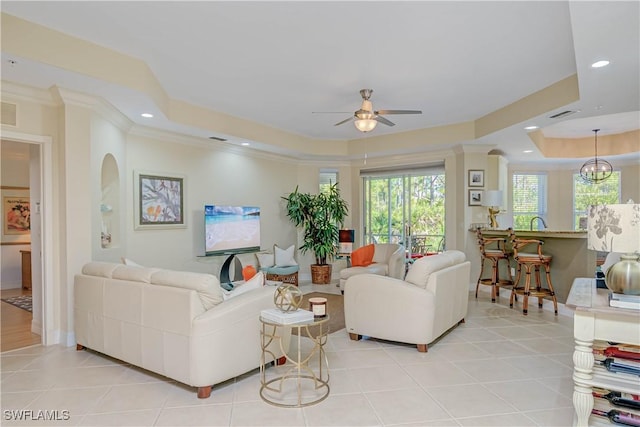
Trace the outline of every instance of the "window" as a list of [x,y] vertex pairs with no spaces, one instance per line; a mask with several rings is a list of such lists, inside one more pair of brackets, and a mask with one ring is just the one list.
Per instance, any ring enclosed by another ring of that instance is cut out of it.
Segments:
[[388,172],[362,172],[364,191],[364,243],[400,243],[414,252],[422,254],[444,250],[445,216],[445,196],[444,192],[445,178],[443,167],[434,167],[417,170]]
[[321,193],[326,191],[330,185],[337,183],[338,175],[337,171],[331,170],[321,170],[319,176],[319,192]]
[[585,229],[587,224],[580,224],[580,218],[586,218],[588,209],[590,205],[607,204],[615,204],[620,203],[620,172],[614,171],[608,179],[597,184],[585,183],[578,172],[573,175],[573,189],[574,197],[573,206],[574,230]]
[[[546,219],[547,210],[546,199],[547,175],[542,173],[514,173],[512,178],[513,182],[513,229],[528,230],[531,226],[531,222],[534,217],[538,216]],[[537,229],[543,224],[538,220]]]

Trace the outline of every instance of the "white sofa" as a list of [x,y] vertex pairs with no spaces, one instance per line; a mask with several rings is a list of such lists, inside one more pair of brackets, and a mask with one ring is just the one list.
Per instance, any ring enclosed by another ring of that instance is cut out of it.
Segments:
[[436,255],[420,258],[413,263],[404,280],[370,274],[352,276],[346,281],[344,295],[345,325],[351,339],[358,340],[363,336],[399,342],[416,344],[419,352],[427,352],[427,346],[451,328],[464,321],[467,312],[470,283],[470,263],[463,252],[452,250]]
[[[74,306],[75,336],[78,350],[88,348],[170,378],[198,389],[198,398],[209,397],[213,385],[235,377],[260,366],[261,346],[259,314],[261,310],[273,307],[274,286],[261,286],[225,300],[217,277],[207,274],[129,266],[114,263],[90,262],[83,267],[82,273],[74,277]],[[283,351],[275,344],[268,349],[274,353],[264,362],[269,363],[275,358],[282,362]],[[290,327],[280,333],[284,352],[289,351]]]
[[340,271],[340,288],[343,293],[346,280],[353,276],[363,274],[374,274],[391,277],[399,279],[403,279],[405,272],[405,251],[403,246],[399,244],[386,243],[374,244],[374,248],[373,263],[367,266],[357,266],[345,268]]

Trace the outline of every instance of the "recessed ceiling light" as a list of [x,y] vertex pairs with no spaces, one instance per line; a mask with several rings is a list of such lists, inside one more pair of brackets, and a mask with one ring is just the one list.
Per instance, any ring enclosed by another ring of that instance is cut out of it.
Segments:
[[531,153],[534,151],[532,150],[524,150],[523,153]]
[[142,113],[141,116],[145,118],[153,118],[154,116],[153,114],[149,113]]
[[248,146],[251,144],[248,142],[242,142],[241,145],[244,146]]
[[599,68],[607,66],[610,62],[606,60],[600,60],[596,62],[595,62],[590,66],[593,68]]
[[528,126],[523,129],[527,130],[531,130],[538,129],[538,126],[532,125],[533,126]]

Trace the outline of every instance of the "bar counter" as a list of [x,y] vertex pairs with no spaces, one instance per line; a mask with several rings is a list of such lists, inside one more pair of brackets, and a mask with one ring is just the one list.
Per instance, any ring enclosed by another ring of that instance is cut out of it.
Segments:
[[[578,277],[594,277],[596,268],[597,252],[587,249],[587,231],[561,230],[515,230],[516,237],[527,239],[536,239],[544,242],[542,249],[544,253],[553,256],[550,266],[552,283],[558,303],[565,303],[574,280]],[[507,248],[511,249],[508,230],[492,229],[482,229],[483,236],[492,237],[507,237]],[[526,253],[537,250],[533,244],[525,248]],[[500,273],[501,277],[507,277],[507,272],[501,269]],[[511,266],[516,267],[515,262],[511,260]],[[543,285],[546,281],[543,274]]]

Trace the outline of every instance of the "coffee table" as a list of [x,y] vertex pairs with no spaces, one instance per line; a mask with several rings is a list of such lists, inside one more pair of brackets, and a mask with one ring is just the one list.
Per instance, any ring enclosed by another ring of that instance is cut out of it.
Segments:
[[[260,318],[261,325],[260,396],[267,403],[281,407],[302,407],[312,405],[320,402],[328,397],[330,391],[329,380],[328,362],[324,349],[327,340],[329,315],[307,322],[295,323],[286,325]],[[282,353],[285,353],[282,344],[282,329],[288,327],[297,329],[297,349],[294,355],[285,354],[286,362],[284,366],[278,368],[284,372],[273,378],[267,379],[265,364],[267,354],[271,355],[273,360],[277,357],[268,349],[274,342],[278,342]],[[305,338],[311,339],[313,347],[307,352],[302,350],[302,343]],[[318,369],[314,371],[314,367]]]

